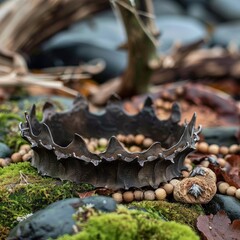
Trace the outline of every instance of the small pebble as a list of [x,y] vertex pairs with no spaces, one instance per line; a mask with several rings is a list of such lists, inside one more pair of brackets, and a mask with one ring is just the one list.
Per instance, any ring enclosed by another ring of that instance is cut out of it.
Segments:
[[240,188],[236,190],[235,194],[236,198],[240,199]]
[[100,138],[98,141],[98,145],[101,147],[106,147],[108,143],[108,140],[105,138]]
[[221,146],[219,150],[219,153],[223,155],[227,155],[229,152],[229,151],[228,147],[224,146]]
[[134,199],[138,201],[141,201],[143,198],[143,192],[139,190],[135,190],[133,194],[134,194]]
[[123,193],[123,200],[126,202],[132,202],[134,200],[134,196],[132,192],[131,191],[127,191]]
[[155,195],[154,191],[150,190],[148,190],[144,192],[144,199],[146,200],[153,201],[155,199]]
[[27,144],[24,144],[20,146],[20,150],[25,150],[27,152],[31,150],[31,146]]
[[121,203],[123,201],[123,197],[122,193],[118,192],[112,194],[112,198],[118,203]]
[[228,183],[224,182],[223,182],[219,184],[218,187],[218,191],[223,194],[226,194],[226,192],[230,185]]
[[172,194],[174,188],[172,184],[168,183],[167,183],[165,184],[164,184],[163,188],[166,192],[168,194]]
[[226,192],[227,195],[230,196],[234,196],[236,192],[237,188],[233,186],[232,186],[228,187],[228,188]]
[[32,157],[33,156],[29,153],[27,153],[23,155],[22,158],[23,161],[27,161],[31,159]]
[[143,146],[146,148],[148,148],[153,144],[153,140],[150,138],[145,138],[143,142]]
[[167,195],[166,191],[162,188],[159,188],[155,190],[156,199],[160,200],[164,200],[165,199]]
[[204,142],[200,142],[199,144],[198,142],[197,149],[198,151],[203,153],[207,153],[208,151],[209,146],[208,143]]
[[239,149],[239,145],[235,144],[231,145],[229,148],[229,152],[233,154],[237,152]]
[[18,152],[14,153],[13,153],[11,157],[12,161],[12,162],[16,163],[22,161],[22,155]]
[[211,144],[210,146],[209,144],[208,152],[211,154],[215,154],[215,155],[219,154],[219,146],[215,144]]
[[139,134],[135,136],[135,143],[138,145],[142,145],[143,142],[145,138],[144,135],[140,134]]

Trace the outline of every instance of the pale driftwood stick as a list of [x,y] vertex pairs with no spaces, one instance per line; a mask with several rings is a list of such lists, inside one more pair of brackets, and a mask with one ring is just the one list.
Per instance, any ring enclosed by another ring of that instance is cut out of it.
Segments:
[[16,0],[12,1],[7,1],[0,7],[0,48],[15,51],[19,51],[28,52],[35,48],[37,45],[57,32],[70,25],[70,24],[86,17],[109,6],[108,0],[100,0],[96,1],[92,0],[70,0],[66,1],[60,0],[36,0],[32,1],[26,0]]

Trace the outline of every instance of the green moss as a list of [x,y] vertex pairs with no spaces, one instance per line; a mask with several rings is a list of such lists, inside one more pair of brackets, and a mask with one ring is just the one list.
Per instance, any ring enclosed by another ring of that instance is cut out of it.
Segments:
[[140,208],[146,209],[149,212],[157,214],[162,218],[168,221],[174,221],[185,224],[189,225],[190,227],[194,229],[195,227],[196,220],[199,215],[203,213],[203,209],[202,209],[201,205],[194,205],[179,203],[172,203],[165,201],[143,201],[141,202],[134,202],[130,204],[130,206],[134,206]]
[[80,231],[80,232],[72,236],[66,235],[57,239],[60,240],[89,240],[93,239],[104,240],[140,240],[144,239],[149,240],[199,240],[199,238],[191,228],[185,225],[174,222],[166,222],[160,219],[152,218],[151,214],[142,211],[136,210],[127,210],[126,208],[120,207],[117,212],[111,213],[103,213],[95,214],[91,216],[84,222],[77,222],[76,225]]
[[77,196],[77,192],[82,192],[80,191],[91,189],[91,185],[83,184],[79,185],[66,181],[59,181],[55,179],[40,176],[37,172],[36,169],[31,166],[29,162],[23,162],[16,164],[11,164],[10,166],[6,167],[0,169],[0,227],[7,227],[11,228],[17,224],[17,218],[22,217],[26,215],[34,212],[45,207],[50,204],[58,200],[72,197]]

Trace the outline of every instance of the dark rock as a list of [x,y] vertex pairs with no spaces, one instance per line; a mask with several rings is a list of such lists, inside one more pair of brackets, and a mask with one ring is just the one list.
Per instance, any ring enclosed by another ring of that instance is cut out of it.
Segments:
[[98,210],[106,212],[111,212],[115,211],[117,206],[115,200],[114,202],[113,198],[100,196],[93,196],[91,197],[90,197],[82,199],[82,202],[85,204],[90,204],[94,205],[93,207]]
[[3,158],[10,157],[10,156],[12,152],[10,148],[5,144],[0,142],[0,158]]
[[205,211],[206,214],[215,214],[220,210],[224,210],[227,214],[228,216],[231,220],[232,221],[236,219],[240,219],[240,201],[234,197],[225,195],[217,194],[216,194],[212,200],[207,204],[203,205],[203,207]]
[[62,200],[54,203],[50,205],[46,208],[35,213],[33,215],[19,223],[10,233],[8,240],[44,240],[50,238],[56,238],[64,234],[73,234],[73,228],[74,222],[72,216],[78,208],[87,204],[92,204],[94,208],[103,211],[107,212],[111,212],[116,210],[116,202],[112,198],[99,196],[95,196],[87,198],[84,199],[74,198]]
[[120,75],[125,69],[127,65],[127,53],[123,51],[108,49],[87,43],[82,43],[66,43],[59,46],[53,46],[35,53],[30,56],[28,64],[29,68],[43,68],[59,66],[79,66],[79,64],[84,63],[91,61],[95,59],[101,59],[105,61],[106,66],[104,70],[98,74],[93,75],[93,79],[101,83],[107,80],[115,77]]
[[[240,47],[240,21],[233,21],[235,22],[230,22],[223,24],[220,25],[216,27],[212,37],[212,44],[215,45],[219,45],[224,47],[228,46],[229,43],[233,43],[237,45],[236,46]],[[240,1],[239,4],[240,6]]]
[[169,15],[169,16],[158,17],[156,20],[156,24],[159,29],[161,33],[160,40],[159,39],[160,45],[158,49],[161,52],[167,52],[170,50],[174,43],[178,42],[182,44],[184,46],[206,38],[207,34],[206,30],[202,24],[194,18],[182,16],[173,16]]
[[209,2],[209,6],[214,13],[224,20],[235,20],[240,19],[240,5],[239,0],[212,0],[210,1]]

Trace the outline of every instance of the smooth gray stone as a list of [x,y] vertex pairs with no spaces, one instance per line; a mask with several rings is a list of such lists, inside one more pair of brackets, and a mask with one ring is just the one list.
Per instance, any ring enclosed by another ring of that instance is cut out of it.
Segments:
[[78,208],[87,204],[92,204],[94,208],[103,211],[108,212],[112,212],[116,210],[116,202],[112,198],[108,197],[96,196],[85,198],[84,199],[76,198],[72,198],[59,201],[52,204],[47,207],[46,208],[35,213],[33,215],[19,223],[14,229],[12,229],[7,239],[10,240],[15,240],[19,239],[24,240],[43,240],[51,238],[56,238],[62,235],[67,234],[73,234],[73,226],[75,223],[72,216]]
[[184,10],[181,5],[176,2],[177,1],[167,0],[153,0],[154,9],[154,13],[156,16],[171,15],[180,15],[184,14]]
[[178,42],[182,44],[184,46],[206,38],[207,34],[206,30],[202,23],[195,19],[190,17],[180,16],[173,16],[169,15],[169,16],[158,17],[156,20],[156,24],[160,31],[161,35],[159,40],[160,44],[158,50],[162,52],[169,52],[174,43]]
[[[236,46],[240,47],[240,21],[233,21],[224,24],[218,25],[213,33],[212,40],[212,44],[215,45],[220,45],[225,47],[228,46],[229,43],[233,43],[237,45]],[[239,0],[239,4],[240,6],[240,2]]]
[[234,197],[220,194],[216,194],[212,200],[207,204],[204,204],[203,207],[205,211],[206,214],[215,214],[220,210],[224,210],[227,214],[228,216],[231,220],[232,221],[236,219],[240,219],[240,201]]
[[10,157],[10,156],[12,152],[10,148],[5,144],[0,142],[0,158],[3,158]]
[[217,15],[225,20],[235,20],[240,19],[240,4],[239,0],[212,0],[210,1],[209,2],[209,6],[213,12],[217,14]]

